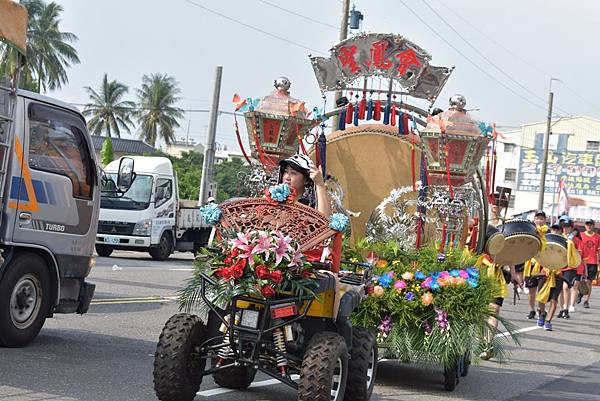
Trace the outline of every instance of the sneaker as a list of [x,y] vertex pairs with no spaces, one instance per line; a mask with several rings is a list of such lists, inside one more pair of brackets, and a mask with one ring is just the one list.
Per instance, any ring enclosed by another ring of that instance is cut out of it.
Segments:
[[589,303],[588,301],[585,301],[583,307],[587,309],[588,309],[590,308]]
[[518,287],[517,288],[517,292],[518,294],[522,294],[523,292],[522,288],[520,286]]
[[537,325],[540,327],[543,327],[545,323],[545,320],[546,314],[540,314],[539,317],[537,321]]
[[575,312],[575,308],[574,306],[570,306],[568,311],[571,313]]
[[532,310],[532,312],[531,310],[527,316],[527,319],[532,320],[533,318],[534,320],[536,316],[536,312]]
[[494,353],[493,348],[490,347],[480,354],[480,358],[483,360],[488,360],[494,357]]
[[523,293],[527,295],[528,295],[530,291],[528,287],[524,287],[523,289]]
[[557,318],[563,318],[565,314],[565,310],[560,310],[560,311],[557,316]]
[[547,331],[553,331],[552,325],[551,321],[547,321],[546,323],[545,321],[544,329]]
[[563,316],[561,316],[565,319],[570,319],[569,311],[567,310],[565,310]]

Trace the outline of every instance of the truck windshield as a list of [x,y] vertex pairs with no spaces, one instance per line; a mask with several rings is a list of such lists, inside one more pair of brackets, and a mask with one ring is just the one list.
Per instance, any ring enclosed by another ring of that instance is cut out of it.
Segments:
[[115,184],[117,180],[117,173],[105,173],[109,180],[107,184],[103,184],[101,200],[101,208],[110,209],[143,210],[149,207],[151,194],[153,185],[153,176],[137,174],[129,190],[122,195],[116,192],[115,188]]

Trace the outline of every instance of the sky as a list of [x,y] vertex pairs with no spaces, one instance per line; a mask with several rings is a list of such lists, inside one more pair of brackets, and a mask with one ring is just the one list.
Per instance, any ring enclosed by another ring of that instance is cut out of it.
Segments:
[[[142,75],[159,72],[169,74],[178,81],[181,89],[180,107],[187,109],[210,109],[216,65],[223,65],[220,110],[233,111],[232,96],[237,92],[243,97],[259,97],[271,92],[274,78],[283,75],[291,79],[291,96],[304,100],[310,107],[323,105],[322,96],[308,58],[308,54],[328,56],[330,47],[338,42],[342,5],[340,0],[305,0],[301,2],[276,0],[101,0],[54,0],[63,6],[61,29],[75,34],[80,38],[75,45],[82,62],[68,70],[69,82],[63,89],[48,94],[72,103],[86,103],[88,99],[84,86],[99,87],[103,73],[130,86],[130,99],[135,99],[134,88],[140,87]],[[469,108],[477,108],[474,117],[506,127],[515,127],[525,123],[545,120],[550,77],[561,79],[553,82],[555,117],[580,114],[600,119],[600,98],[599,87],[600,55],[597,50],[600,33],[600,2],[595,0],[485,0],[356,0],[354,4],[364,15],[362,31],[400,34],[428,51],[432,57],[430,65],[456,67],[434,106],[446,109],[451,94],[460,93],[466,97]],[[189,127],[189,136],[202,144],[206,139],[208,113],[188,112],[176,134],[178,138],[185,138]],[[232,116],[220,115],[216,142],[237,150]],[[207,8],[238,21],[234,22],[201,7]],[[600,138],[600,132],[590,132],[590,137]],[[317,23],[293,14],[297,14],[322,22]],[[240,120],[242,133],[245,137],[245,124]]]

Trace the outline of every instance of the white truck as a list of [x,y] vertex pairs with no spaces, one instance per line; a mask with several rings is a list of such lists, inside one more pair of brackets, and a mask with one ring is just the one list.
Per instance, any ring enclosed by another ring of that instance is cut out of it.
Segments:
[[108,257],[115,250],[148,251],[154,260],[166,260],[174,250],[195,252],[199,248],[207,243],[211,229],[203,221],[196,201],[179,200],[177,180],[171,161],[165,157],[126,156],[133,160],[134,179],[128,190],[122,194],[114,191],[120,160],[113,161],[105,167],[105,173],[108,180],[102,192],[100,214],[95,248],[98,255]]

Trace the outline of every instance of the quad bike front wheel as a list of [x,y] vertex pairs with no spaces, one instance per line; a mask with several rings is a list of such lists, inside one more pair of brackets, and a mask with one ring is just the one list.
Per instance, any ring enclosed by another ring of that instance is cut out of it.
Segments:
[[322,332],[314,335],[309,344],[305,352],[300,373],[300,381],[298,391],[298,401],[342,401],[344,397],[348,375],[348,353],[345,341],[339,334],[331,332]]
[[374,335],[366,329],[361,327],[353,327],[352,346],[350,353],[350,359],[348,365],[348,375],[344,401],[368,401],[371,397],[372,392],[374,387],[377,368],[377,344]]
[[208,332],[205,325],[199,317],[184,313],[180,313],[172,316],[166,323],[160,335],[155,354],[153,377],[155,393],[160,401],[193,401],[202,381],[202,374],[206,366],[206,360],[197,350],[198,346],[208,340]]

